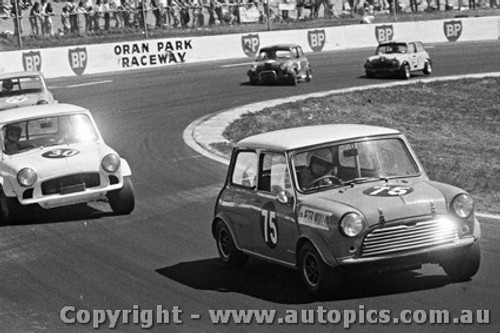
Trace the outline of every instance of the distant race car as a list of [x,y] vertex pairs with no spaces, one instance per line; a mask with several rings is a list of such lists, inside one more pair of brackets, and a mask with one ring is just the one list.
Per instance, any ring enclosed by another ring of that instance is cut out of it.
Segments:
[[369,79],[379,75],[395,75],[405,79],[409,79],[412,72],[421,71],[426,75],[432,74],[432,62],[428,53],[421,42],[391,41],[389,42],[381,43],[377,48],[375,55],[368,58],[364,66],[366,75]]
[[278,83],[284,83],[292,85],[296,85],[299,80],[308,82],[312,80],[312,71],[311,66],[302,49],[301,46],[293,44],[284,44],[265,47],[260,49],[256,63],[248,70],[247,75],[249,76],[250,84],[255,85],[261,83],[269,84]]
[[242,265],[251,254],[298,270],[307,288],[315,295],[340,290],[347,271],[386,271],[419,269],[424,263],[438,263],[453,281],[466,280],[477,273],[480,263],[480,226],[475,216],[475,202],[466,191],[453,186],[429,180],[405,136],[397,130],[365,125],[317,125],[279,130],[250,137],[242,140],[234,147],[225,183],[217,198],[214,217],[211,227],[222,263],[232,266]]
[[0,74],[0,110],[10,109],[18,107],[42,104],[52,104],[57,103],[52,94],[47,87],[42,73],[35,71],[29,71],[25,72],[4,73]]
[[25,218],[25,207],[37,205],[47,209],[90,202],[107,198],[113,211],[118,214],[128,214],[134,209],[135,199],[131,179],[131,170],[126,160],[122,158],[111,148],[105,144],[89,111],[81,107],[67,104],[55,104],[26,107],[2,111],[0,115],[1,150],[0,169],[0,204],[1,222],[12,223]]

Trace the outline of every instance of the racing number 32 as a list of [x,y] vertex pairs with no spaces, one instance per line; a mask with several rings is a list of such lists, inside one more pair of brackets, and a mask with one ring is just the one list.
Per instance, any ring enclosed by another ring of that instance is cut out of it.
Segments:
[[276,211],[273,204],[269,205],[265,205],[261,212],[260,225],[261,223],[261,229],[265,243],[271,248],[277,247],[278,239],[278,230],[276,218]]

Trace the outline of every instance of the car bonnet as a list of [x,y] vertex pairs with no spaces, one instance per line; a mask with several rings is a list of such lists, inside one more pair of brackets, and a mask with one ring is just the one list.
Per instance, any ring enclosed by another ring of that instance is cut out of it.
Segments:
[[73,174],[83,172],[97,172],[100,170],[102,158],[108,153],[113,151],[100,143],[79,143],[81,144],[60,145],[34,149],[16,154],[12,155],[4,155],[3,163],[8,167],[16,172],[26,167],[31,168],[36,171],[39,179],[43,179],[61,175]]
[[[386,222],[402,219],[424,216],[429,216],[433,214],[446,214],[447,208],[445,197],[440,191],[425,181],[419,180],[389,180],[388,182],[380,181],[345,186],[331,190],[321,191],[305,197],[303,201],[304,206],[310,204],[315,207],[341,215],[351,211],[360,211],[365,217],[369,225],[379,223],[381,218]],[[340,209],[340,211],[332,211],[333,206],[335,210]]]
[[37,105],[38,101],[42,99],[43,95],[44,94],[35,93],[31,94],[25,94],[19,95],[0,98],[0,110],[10,109],[13,108],[26,106],[33,105]]

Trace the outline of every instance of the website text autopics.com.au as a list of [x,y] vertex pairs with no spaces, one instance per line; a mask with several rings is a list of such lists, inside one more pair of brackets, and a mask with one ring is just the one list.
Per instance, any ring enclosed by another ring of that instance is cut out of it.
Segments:
[[181,325],[189,321],[197,321],[207,318],[214,325],[240,324],[245,325],[251,324],[266,325],[333,325],[347,329],[354,325],[420,325],[424,324],[441,325],[486,325],[490,323],[490,310],[482,309],[451,311],[443,309],[425,310],[404,310],[396,312],[386,309],[378,310],[366,308],[363,304],[354,309],[346,309],[342,310],[330,309],[320,306],[314,309],[292,309],[284,310],[262,309],[210,309],[203,313],[187,313],[177,306],[166,308],[160,305],[152,309],[144,309],[137,305],[133,305],[130,309],[113,310],[93,309],[95,310],[78,309],[74,306],[64,306],[60,311],[60,318],[63,323],[69,325],[88,325],[95,329],[104,328],[115,328],[121,325],[134,325],[144,329],[148,329],[154,326],[169,325]]

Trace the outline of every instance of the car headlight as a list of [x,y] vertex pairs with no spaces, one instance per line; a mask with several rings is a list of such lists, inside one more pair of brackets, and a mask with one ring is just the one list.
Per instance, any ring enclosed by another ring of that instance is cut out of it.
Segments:
[[253,64],[249,70],[250,71],[256,71],[257,70],[257,66],[255,63],[254,66]]
[[39,100],[37,103],[37,105],[45,104],[49,104],[47,100]]
[[452,200],[451,205],[451,209],[458,217],[462,218],[466,218],[470,216],[473,212],[475,206],[474,201],[470,195],[463,193],[458,195]]
[[286,71],[287,67],[285,64],[281,64],[280,66],[280,70],[282,71]]
[[393,58],[392,63],[394,66],[399,66],[399,62],[398,59],[394,59]]
[[121,160],[119,156],[113,153],[112,153],[105,156],[102,161],[102,165],[104,169],[108,172],[115,172],[119,169]]
[[360,215],[356,213],[352,212],[344,215],[340,222],[340,229],[344,235],[350,237],[354,237],[360,234],[364,228],[365,224],[364,218]]
[[27,187],[31,186],[36,182],[37,178],[37,174],[33,169],[29,168],[24,168],[18,172],[17,177],[18,183],[22,186]]

